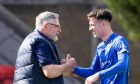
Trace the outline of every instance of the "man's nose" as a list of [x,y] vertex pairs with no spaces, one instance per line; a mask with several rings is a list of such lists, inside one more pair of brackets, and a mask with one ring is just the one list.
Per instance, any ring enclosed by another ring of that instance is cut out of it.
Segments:
[[61,26],[59,29],[60,34],[62,31]]

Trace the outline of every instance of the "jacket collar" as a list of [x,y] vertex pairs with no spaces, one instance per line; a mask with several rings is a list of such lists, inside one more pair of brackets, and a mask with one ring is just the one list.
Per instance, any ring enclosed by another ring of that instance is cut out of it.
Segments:
[[115,38],[116,34],[114,33],[112,33],[108,38],[108,39],[104,41],[104,43],[105,45],[109,43],[110,41],[111,43],[111,40]]
[[54,40],[51,39],[47,36],[38,30],[36,28],[34,31],[38,32],[41,36],[48,40],[52,42]]

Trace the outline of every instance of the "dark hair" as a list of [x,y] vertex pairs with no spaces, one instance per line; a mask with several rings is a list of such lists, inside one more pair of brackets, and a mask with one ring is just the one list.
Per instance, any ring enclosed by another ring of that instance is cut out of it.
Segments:
[[87,15],[88,18],[94,17],[98,19],[108,20],[110,23],[112,19],[112,16],[111,11],[110,11],[107,9],[97,9],[93,11],[88,14]]

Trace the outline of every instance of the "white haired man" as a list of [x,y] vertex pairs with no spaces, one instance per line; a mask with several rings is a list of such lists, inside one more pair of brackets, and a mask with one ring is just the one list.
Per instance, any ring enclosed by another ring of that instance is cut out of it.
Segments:
[[74,58],[68,59],[67,59],[65,63],[61,64],[56,47],[54,43],[54,41],[56,41],[58,40],[58,36],[61,32],[61,30],[59,22],[59,15],[55,13],[46,11],[47,12],[40,13],[36,18],[36,26],[35,30],[26,37],[21,45],[19,49],[17,58],[16,63],[16,68],[14,76],[14,84],[64,84],[63,79],[63,74],[64,72],[73,70],[76,64]]

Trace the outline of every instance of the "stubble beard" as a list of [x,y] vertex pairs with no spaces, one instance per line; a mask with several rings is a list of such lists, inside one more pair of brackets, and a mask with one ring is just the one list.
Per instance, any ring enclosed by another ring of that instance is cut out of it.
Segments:
[[58,36],[54,36],[53,39],[54,41],[58,41]]

